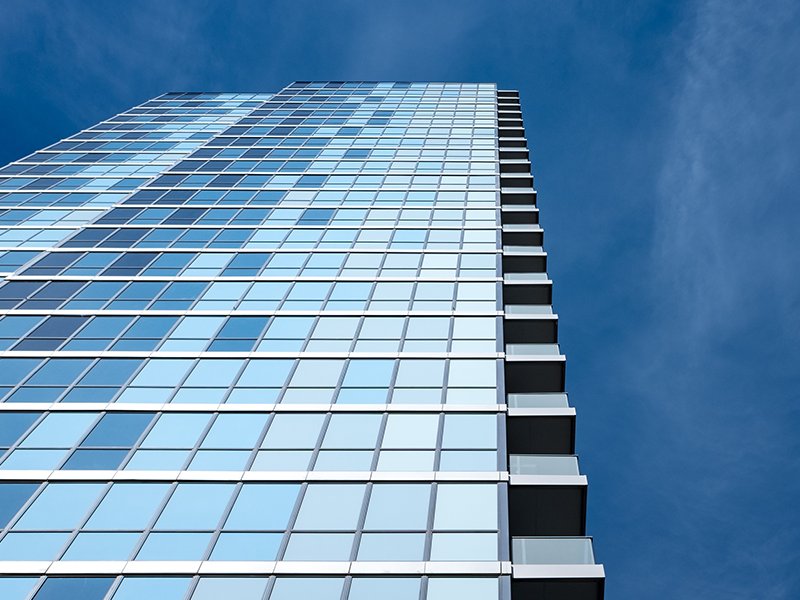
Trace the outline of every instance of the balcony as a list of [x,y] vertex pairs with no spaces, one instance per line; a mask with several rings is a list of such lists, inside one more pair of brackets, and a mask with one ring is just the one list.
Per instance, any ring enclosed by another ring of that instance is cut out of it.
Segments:
[[514,138],[525,139],[525,131],[523,127],[519,126],[510,126],[506,127],[498,127],[498,136],[501,140],[504,138]]
[[508,174],[515,173],[530,175],[531,171],[531,162],[526,158],[516,159],[500,159],[500,170],[501,176]]
[[560,476],[571,477],[580,475],[579,470],[577,457],[573,455],[562,456],[546,455],[511,455],[509,458],[509,469],[512,476]]
[[533,188],[533,180],[531,176],[519,174],[514,175],[501,176],[501,206],[535,206],[537,199],[537,193]]
[[570,455],[574,453],[575,439],[575,410],[568,403],[566,393],[507,393],[508,410],[506,423],[508,452],[512,455]]
[[[508,160],[528,160],[529,154],[527,150],[500,150],[499,154],[499,158],[501,161]],[[510,113],[513,114],[519,114],[517,113]]]
[[539,219],[538,209],[534,206],[530,205],[511,205],[511,206],[501,206],[501,219],[503,225],[520,224],[530,225],[538,223]]
[[512,539],[512,599],[520,600],[603,600],[605,576],[603,566],[595,562],[591,538],[583,537],[519,537]]
[[533,175],[529,172],[524,172],[504,173],[501,171],[500,179],[501,189],[510,188],[514,191],[518,189],[532,190],[533,186]]
[[533,273],[545,273],[547,266],[547,253],[543,251],[542,246],[503,246],[502,264],[504,276],[522,273],[528,274]]
[[502,228],[502,241],[504,246],[512,247],[517,246],[536,246],[541,247],[543,242],[543,229],[537,225],[531,224],[504,224]]
[[510,277],[506,273],[504,280],[502,289],[505,308],[506,312],[511,311],[510,307],[515,307],[527,305],[546,305],[548,306],[552,304],[552,281],[548,279],[546,274],[542,274],[538,277]]
[[506,391],[513,394],[524,393],[544,393],[563,392],[565,388],[565,377],[566,357],[561,354],[557,344],[506,344],[505,375]]
[[570,455],[528,455],[512,454],[509,458],[510,477],[509,494],[509,519],[511,536],[585,535],[587,488],[587,478],[579,473],[577,457]]
[[512,137],[504,135],[507,130],[499,130],[499,148],[502,150],[506,150],[514,148],[527,149],[527,141],[525,137]]
[[[534,351],[523,349],[526,344],[555,344],[557,340],[558,318],[551,310],[542,310],[530,313],[520,312],[507,312],[503,321],[504,337],[507,347],[506,352],[520,354]],[[545,309],[549,307],[533,307]]]

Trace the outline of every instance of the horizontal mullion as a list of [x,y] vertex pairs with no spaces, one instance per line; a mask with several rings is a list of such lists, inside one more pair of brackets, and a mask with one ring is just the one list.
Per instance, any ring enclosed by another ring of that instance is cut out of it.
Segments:
[[[258,310],[230,309],[226,310],[197,308],[181,310],[157,309],[67,309],[56,308],[52,309],[0,309],[0,315],[39,316],[71,315],[92,316],[177,316],[190,315],[211,316],[338,316],[454,316],[462,317],[479,316],[502,316],[506,313],[501,310],[486,311],[449,309],[445,310],[416,309],[392,310],[381,309],[371,310],[367,309],[351,310],[294,310],[290,309]],[[557,318],[555,314],[513,316],[511,317],[528,319],[545,318],[552,319]]]
[[100,481],[106,482],[133,481],[208,482],[212,481],[227,482],[271,482],[275,481],[312,482],[437,482],[441,481],[476,482],[504,482],[509,480],[509,473],[505,471],[421,471],[417,472],[385,471],[230,471],[157,470],[1,470],[0,481],[66,481],[77,482]]
[[356,254],[435,254],[502,254],[503,250],[499,248],[489,249],[474,249],[464,248],[442,249],[436,248],[406,249],[385,247],[369,248],[288,248],[284,247],[270,248],[247,248],[241,247],[221,248],[217,247],[211,248],[206,247],[190,248],[112,247],[62,247],[45,247],[50,253],[72,253],[76,252],[107,253],[187,253],[193,254],[204,253],[221,253],[225,254],[238,253],[246,254],[250,253],[301,254],[317,253]]
[[200,281],[217,282],[273,282],[280,281],[303,282],[346,282],[353,281],[374,283],[379,282],[446,282],[450,283],[467,282],[503,282],[503,276],[476,278],[478,277],[424,277],[338,276],[334,277],[328,276],[276,276],[272,277],[258,276],[234,276],[224,277],[216,276],[212,277],[206,276],[77,276],[55,275],[46,276],[22,275],[8,275],[7,280],[20,281],[120,281],[130,282],[135,281]]
[[[229,229],[256,229],[303,230],[386,230],[455,230],[459,231],[470,230],[494,230],[501,229],[501,225],[489,225],[483,224],[469,227],[450,225],[416,225],[409,223],[400,223],[396,225],[379,225],[368,223],[361,225],[344,225],[340,224],[320,225],[283,225],[271,223],[265,223],[249,225],[241,224],[206,225],[194,223],[182,225],[161,223],[153,224],[137,224],[133,223],[117,224],[107,224],[95,222],[83,225],[79,224],[75,226],[90,229],[100,228],[107,229],[119,228],[126,229],[212,229],[216,230]],[[5,228],[28,228],[32,229],[49,228],[66,228],[66,226],[45,226],[41,227],[25,226],[4,226],[0,225],[0,229]],[[218,206],[199,207],[202,208],[220,208]]]
[[[505,404],[468,405],[462,404],[385,404],[346,404],[326,403],[322,404],[286,403],[186,403],[142,402],[136,403],[76,402],[10,403],[0,403],[0,414],[5,411],[12,412],[118,412],[219,413],[250,413],[257,414],[286,412],[293,413],[475,413],[505,413],[509,410]],[[4,471],[0,470],[0,478]]]
[[388,561],[384,562],[374,561],[0,561],[0,571],[5,575],[30,575],[142,576],[151,575],[159,578],[168,575],[231,575],[255,576],[284,575],[291,576],[314,575],[351,575],[384,576],[393,574],[411,576],[436,575],[482,575],[489,576],[512,575],[511,561]]
[[[141,358],[182,358],[191,359],[204,358],[227,359],[265,358],[286,359],[310,358],[325,359],[401,359],[501,359],[507,356],[502,352],[404,352],[400,351],[386,352],[370,352],[348,351],[340,352],[306,351],[278,352],[252,351],[221,352],[209,351],[130,351],[96,350],[91,351],[59,350],[42,351],[28,350],[2,350],[0,354],[0,358]],[[549,356],[533,355],[535,360],[548,360]],[[516,355],[528,359],[532,358],[526,355]]]

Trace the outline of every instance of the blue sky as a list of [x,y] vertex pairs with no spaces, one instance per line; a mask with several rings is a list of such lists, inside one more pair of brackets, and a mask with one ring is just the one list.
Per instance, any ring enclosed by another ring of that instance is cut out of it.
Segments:
[[568,354],[568,388],[579,411],[578,448],[590,479],[589,526],[608,576],[609,599],[792,599],[800,597],[800,391],[800,254],[798,250],[800,169],[800,3],[789,1],[604,2],[496,1],[177,2],[50,2],[6,0],[0,16],[0,165],[152,96],[171,90],[272,91],[295,79],[351,79],[493,81],[520,90],[545,230],[563,350]]

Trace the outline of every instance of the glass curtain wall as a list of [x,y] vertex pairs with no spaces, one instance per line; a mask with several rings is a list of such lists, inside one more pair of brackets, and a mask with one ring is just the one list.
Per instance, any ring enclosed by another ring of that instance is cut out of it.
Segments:
[[496,86],[489,84],[295,82],[274,95],[173,93],[160,96],[0,170],[0,466],[0,597],[9,600],[209,600],[227,597],[242,600],[367,600],[484,600],[508,597],[510,571],[500,292],[501,287]]

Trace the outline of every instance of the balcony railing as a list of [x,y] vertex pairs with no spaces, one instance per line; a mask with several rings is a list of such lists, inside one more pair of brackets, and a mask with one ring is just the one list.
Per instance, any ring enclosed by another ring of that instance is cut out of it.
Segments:
[[560,356],[561,353],[558,344],[505,344],[505,351],[507,355],[532,356]]
[[540,282],[549,281],[549,278],[546,272],[525,271],[527,272],[504,272],[504,279],[507,281],[523,281]]
[[507,254],[520,254],[541,253],[544,251],[542,246],[510,245],[503,245],[503,252]]
[[540,455],[510,455],[509,459],[510,473],[513,475],[558,475],[575,476],[580,475],[579,471],[578,460],[576,456]]
[[591,538],[581,537],[546,538],[539,537],[535,538],[512,538],[512,562],[516,564],[531,565],[557,564],[562,565],[585,564],[595,564]]
[[507,401],[509,408],[569,408],[568,398],[566,393],[533,393],[525,394],[521,393],[515,394],[512,393],[507,395]]
[[504,308],[505,313],[509,315],[554,315],[553,310],[551,305],[520,304],[516,305],[512,304],[506,304]]

